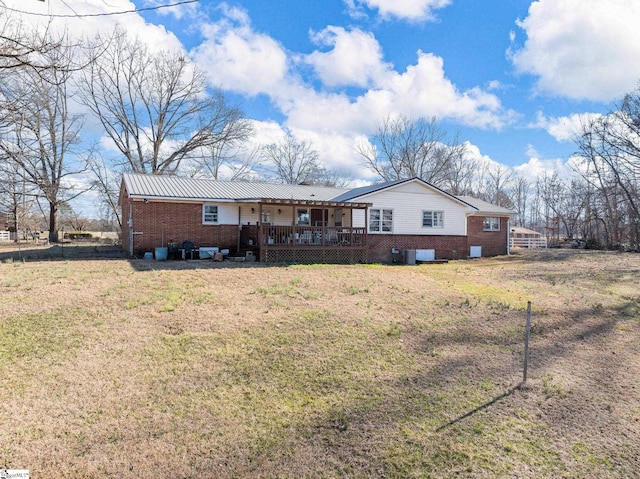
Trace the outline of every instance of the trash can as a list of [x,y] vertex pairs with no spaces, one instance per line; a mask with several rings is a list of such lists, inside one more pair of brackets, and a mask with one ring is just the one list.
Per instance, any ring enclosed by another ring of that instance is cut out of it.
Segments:
[[416,265],[416,250],[414,249],[407,249],[403,250],[403,260],[404,264],[409,265]]

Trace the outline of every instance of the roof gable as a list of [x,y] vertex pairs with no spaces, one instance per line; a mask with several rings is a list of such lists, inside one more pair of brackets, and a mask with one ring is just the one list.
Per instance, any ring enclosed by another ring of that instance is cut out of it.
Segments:
[[459,198],[417,177],[409,178],[410,179],[397,180],[349,190],[333,200],[336,201],[351,201],[355,199],[361,200],[365,197],[384,190],[391,190],[405,184],[412,183],[420,184],[422,186],[442,195],[447,198],[465,206],[475,208],[474,206]]
[[467,196],[460,196],[459,198],[474,207],[478,212],[484,214],[492,214],[498,216],[509,216],[516,213],[514,211],[479,199],[473,197]]

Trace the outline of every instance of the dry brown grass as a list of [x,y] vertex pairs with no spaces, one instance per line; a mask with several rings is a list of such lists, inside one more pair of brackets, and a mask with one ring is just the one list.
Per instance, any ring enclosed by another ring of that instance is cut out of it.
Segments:
[[[0,421],[0,467],[29,469],[32,477],[212,478],[331,477],[567,477],[608,478],[635,477],[640,467],[640,321],[640,255],[578,251],[546,251],[506,257],[420,266],[227,266],[201,262],[85,260],[7,262],[0,264]],[[526,301],[533,301],[532,351],[528,384],[520,389]]]

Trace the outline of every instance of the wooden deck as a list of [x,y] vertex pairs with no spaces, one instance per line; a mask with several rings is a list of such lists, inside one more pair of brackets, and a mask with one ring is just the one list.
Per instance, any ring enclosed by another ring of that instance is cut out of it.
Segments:
[[314,263],[364,263],[367,259],[367,237],[365,228],[340,227],[281,226],[261,225],[259,229],[259,253],[260,261],[267,262]]

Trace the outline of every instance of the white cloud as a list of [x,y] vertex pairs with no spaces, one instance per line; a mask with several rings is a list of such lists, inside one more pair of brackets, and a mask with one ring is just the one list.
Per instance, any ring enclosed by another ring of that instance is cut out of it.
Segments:
[[[321,165],[326,169],[339,171],[349,177],[364,179],[370,177],[370,172],[364,171],[360,163],[356,158],[356,148],[362,141],[366,141],[366,137],[362,135],[332,131],[319,131],[291,128],[289,131],[297,141],[305,141],[311,143],[313,149],[318,152]],[[287,131],[278,123],[271,121],[252,121],[254,134],[250,141],[251,145],[250,149],[273,143],[285,138]]]
[[306,57],[305,61],[313,66],[317,74],[324,84],[330,86],[353,86],[366,87],[388,71],[392,66],[383,62],[383,54],[380,46],[373,34],[357,29],[348,31],[341,27],[329,26],[323,30],[311,35],[312,41],[321,46],[329,46],[333,49],[328,52],[322,52],[316,51]]
[[363,164],[357,152],[358,146],[364,142],[368,141],[366,136],[355,133],[345,133],[336,131],[330,132],[303,130],[293,130],[296,138],[310,142],[318,153],[323,167],[329,170],[337,171],[347,177],[356,178],[362,181],[372,181],[375,177],[374,173],[364,168]]
[[382,107],[381,111],[406,113],[410,116],[435,116],[441,119],[452,119],[469,126],[500,129],[508,119],[509,112],[503,112],[499,98],[477,87],[462,92],[446,77],[442,58],[430,53],[418,52],[417,64],[408,66],[404,73],[400,74],[394,72],[381,81],[379,89],[368,92],[365,98],[378,104]]
[[336,131],[360,133],[372,133],[385,116],[402,114],[411,117],[434,117],[453,120],[465,125],[486,128],[500,129],[511,120],[512,112],[503,111],[499,98],[479,88],[474,88],[460,93],[451,81],[446,78],[442,59],[434,55],[418,52],[418,62],[414,65],[410,65],[403,74],[392,70],[388,70],[371,80],[374,84],[369,90],[352,99],[345,94],[317,92],[307,89],[301,97],[293,98],[287,111],[289,125],[309,130],[330,129]]
[[526,151],[526,155],[530,158],[538,158],[541,156],[539,152],[537,150],[532,144],[528,144],[527,147]]
[[208,75],[209,79],[214,85],[227,90],[254,96],[263,93],[272,95],[284,86],[284,82],[288,69],[287,55],[282,46],[269,36],[257,33],[252,30],[248,16],[244,10],[223,6],[224,18],[219,22],[202,25],[202,32],[206,40],[192,52],[194,59]]
[[363,7],[377,10],[383,19],[396,18],[405,19],[411,21],[417,21],[432,20],[434,17],[433,11],[437,9],[443,8],[450,4],[452,0],[346,0],[345,2],[350,8],[352,14],[356,16],[360,15]]
[[[108,15],[117,12],[131,11],[136,9],[134,3],[128,0],[112,0],[108,2],[101,0],[94,0],[74,1],[72,6],[67,2],[40,2],[36,1],[28,2],[21,0],[4,0],[3,2],[7,7],[16,11],[9,11],[9,15],[16,19],[22,21],[26,26],[43,28],[47,27],[53,32],[66,33],[73,39],[80,39],[84,38],[93,39],[98,33],[108,37],[118,25],[132,36],[138,36],[150,49],[181,50],[183,45],[172,32],[168,32],[164,26],[160,25],[148,24],[138,13],[129,13],[122,15]],[[17,13],[17,11],[28,13]]]
[[476,145],[469,142],[465,142],[466,152],[466,158],[472,161],[475,165],[474,172],[476,176],[476,181],[478,181],[482,176],[488,172],[494,172],[500,168],[504,169],[508,167],[497,162],[487,155],[481,153],[480,148]]
[[[225,89],[249,96],[265,94],[286,117],[285,126],[293,132],[307,132],[312,135],[325,167],[333,168],[335,164],[354,170],[360,167],[356,151],[356,138],[372,134],[385,116],[402,114],[411,117],[435,117],[474,127],[499,129],[510,121],[513,113],[504,110],[498,97],[479,87],[461,91],[446,77],[443,60],[434,54],[418,52],[416,62],[400,72],[384,61],[381,48],[373,35],[358,29],[349,30],[331,26],[310,35],[319,45],[332,47],[328,52],[317,51],[305,56],[284,50],[283,46],[267,35],[254,31],[246,11],[224,6],[222,20],[203,26],[205,41],[192,52],[194,58],[215,84]],[[361,93],[333,91],[334,86],[353,86],[364,89]],[[310,75],[308,64],[313,65],[315,75]]]
[[536,123],[531,126],[544,129],[558,141],[572,141],[577,136],[581,134],[583,126],[592,120],[601,116],[600,114],[590,113],[578,113],[563,117],[549,118],[538,112],[538,118]]
[[610,101],[635,88],[640,77],[640,63],[635,61],[640,55],[640,2],[625,0],[539,0],[532,3],[526,18],[518,23],[527,35],[523,48],[511,50],[512,60],[518,72],[532,74],[538,77],[537,88],[542,92],[577,99]]
[[556,173],[564,180],[570,179],[575,174],[569,163],[559,158],[555,159],[540,159],[538,156],[529,158],[528,162],[515,166],[513,169],[518,175],[533,182],[545,175],[550,176]]

